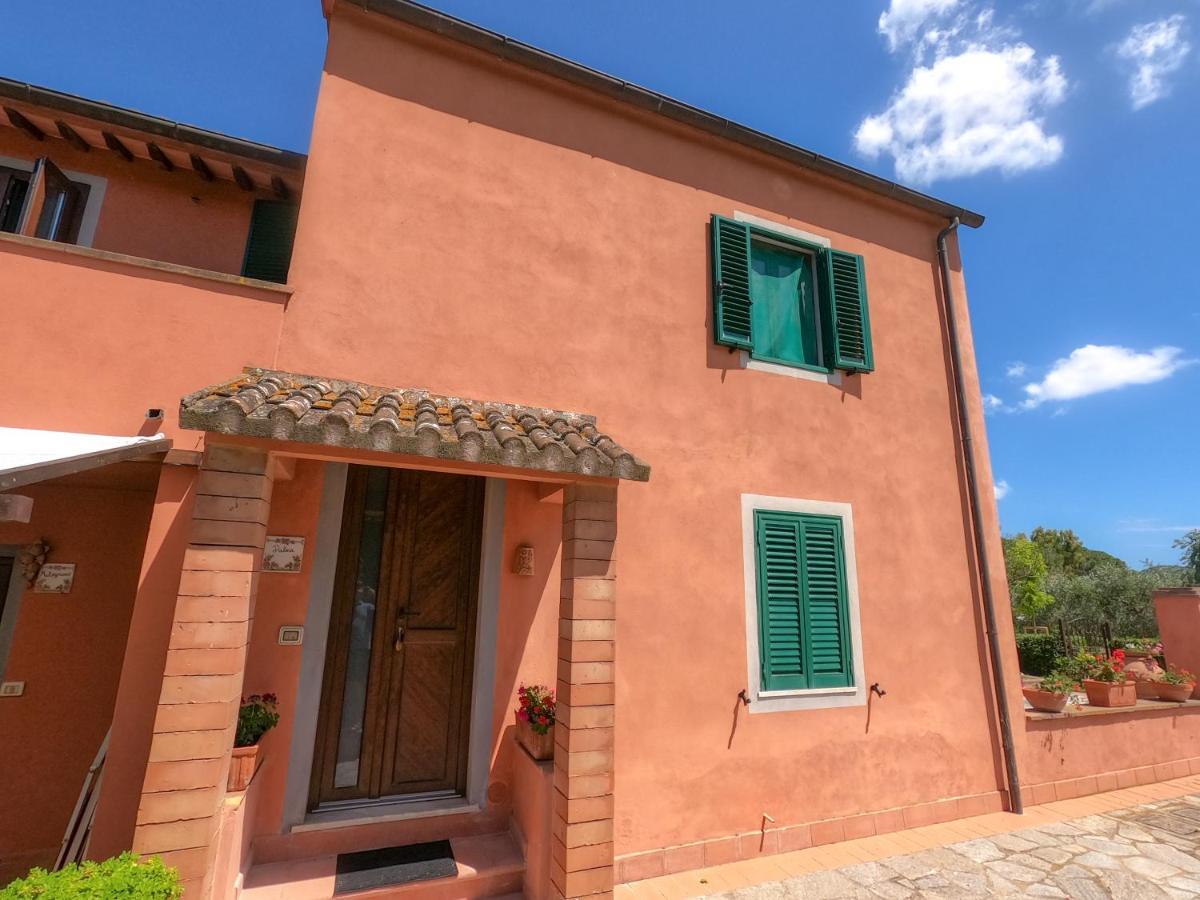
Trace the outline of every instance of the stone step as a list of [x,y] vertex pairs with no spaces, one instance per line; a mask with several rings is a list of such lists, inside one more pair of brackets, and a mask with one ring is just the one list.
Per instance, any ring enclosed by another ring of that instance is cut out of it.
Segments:
[[[340,894],[336,897],[357,900],[387,900],[400,897],[423,900],[452,900],[482,898],[520,897],[525,867],[520,849],[510,833],[450,838],[458,871],[455,876]],[[269,863],[252,867],[240,895],[241,900],[332,900],[337,858],[331,855],[309,859]]]

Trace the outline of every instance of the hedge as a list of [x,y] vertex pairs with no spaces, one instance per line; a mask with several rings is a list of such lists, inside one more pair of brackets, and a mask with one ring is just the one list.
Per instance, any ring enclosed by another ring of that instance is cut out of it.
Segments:
[[1048,675],[1054,670],[1056,660],[1063,655],[1061,642],[1057,634],[1019,634],[1016,638],[1021,673],[1040,677]]
[[24,878],[16,880],[0,890],[0,900],[128,900],[177,900],[183,895],[177,872],[167,867],[158,858],[142,861],[133,853],[128,852],[101,862],[87,861],[81,864],[71,864],[56,872],[35,868]]

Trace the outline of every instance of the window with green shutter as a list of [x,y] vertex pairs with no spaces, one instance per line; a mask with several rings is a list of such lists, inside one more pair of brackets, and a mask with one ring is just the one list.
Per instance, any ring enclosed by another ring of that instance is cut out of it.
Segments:
[[294,203],[259,199],[254,203],[244,259],[242,276],[281,283],[286,283],[291,260],[298,210]]
[[874,367],[863,257],[723,217],[713,215],[711,225],[713,248],[714,331],[718,343],[748,351],[752,358],[779,364],[825,371],[870,372]]
[[840,517],[757,509],[754,515],[761,685],[763,691],[778,691],[849,687],[854,683],[850,633],[843,525]]

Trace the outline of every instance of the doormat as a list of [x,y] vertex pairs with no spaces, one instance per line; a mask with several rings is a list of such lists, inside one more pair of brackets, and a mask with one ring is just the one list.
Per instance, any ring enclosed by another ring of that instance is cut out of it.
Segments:
[[458,873],[450,842],[445,840],[342,854],[337,857],[334,895],[453,876]]

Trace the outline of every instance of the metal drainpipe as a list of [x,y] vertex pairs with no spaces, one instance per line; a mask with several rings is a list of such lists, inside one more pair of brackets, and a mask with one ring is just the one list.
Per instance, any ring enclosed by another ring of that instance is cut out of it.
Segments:
[[947,237],[959,227],[960,219],[956,217],[938,235],[937,248],[942,278],[948,331],[952,354],[953,372],[967,481],[975,547],[984,604],[988,644],[994,692],[999,712],[1002,746],[1006,768],[1011,810],[1018,814],[1023,813],[1023,806],[998,634],[989,560],[981,512],[980,492],[974,457],[972,429],[966,398],[947,243]]

